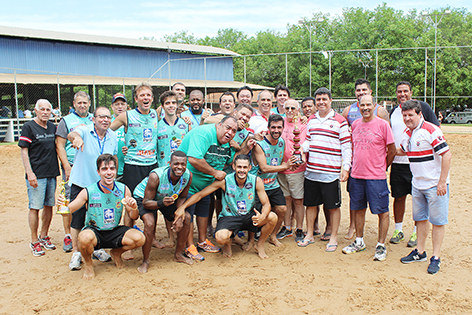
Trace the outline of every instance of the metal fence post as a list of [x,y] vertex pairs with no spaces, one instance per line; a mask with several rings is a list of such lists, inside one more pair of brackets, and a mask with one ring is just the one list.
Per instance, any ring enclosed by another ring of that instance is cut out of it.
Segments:
[[62,116],[61,100],[60,91],[59,74],[58,72],[57,75],[57,81],[58,97],[58,105],[60,113],[60,116]]
[[378,75],[379,77],[378,72],[378,50],[376,50],[376,91],[375,96],[377,100],[378,103]]
[[[20,133],[20,126],[18,114],[19,110],[18,93],[17,87],[16,72],[16,68],[14,71],[14,80],[15,94],[16,112],[16,116],[17,128],[18,136]],[[15,141],[15,133],[13,129],[13,137]]]

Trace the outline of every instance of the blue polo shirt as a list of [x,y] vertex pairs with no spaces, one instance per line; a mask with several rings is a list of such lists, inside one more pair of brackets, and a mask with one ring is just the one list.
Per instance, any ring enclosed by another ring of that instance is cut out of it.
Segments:
[[100,178],[97,172],[96,161],[99,155],[106,153],[116,155],[117,153],[118,144],[117,137],[114,131],[108,129],[103,140],[100,141],[94,129],[94,124],[90,125],[77,127],[74,131],[78,133],[82,138],[84,143],[84,149],[82,152],[80,149],[76,150],[74,161],[69,181],[70,183],[84,188],[100,180]]

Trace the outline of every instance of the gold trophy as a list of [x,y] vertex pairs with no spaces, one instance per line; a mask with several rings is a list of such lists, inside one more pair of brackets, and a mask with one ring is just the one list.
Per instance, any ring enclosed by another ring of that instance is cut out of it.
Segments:
[[57,207],[57,211],[56,214],[69,214],[70,212],[68,207],[69,201],[66,197],[66,190],[65,185],[66,185],[68,181],[62,181],[60,185],[60,193],[63,197],[64,195],[64,205],[60,206]]
[[294,147],[293,157],[294,155],[297,159],[296,164],[303,164],[300,148],[301,147],[299,143],[301,139],[300,138],[300,133],[301,133],[298,127],[298,123],[299,117],[298,115],[292,118],[295,125],[293,132],[294,136],[293,140],[294,142],[293,149]]

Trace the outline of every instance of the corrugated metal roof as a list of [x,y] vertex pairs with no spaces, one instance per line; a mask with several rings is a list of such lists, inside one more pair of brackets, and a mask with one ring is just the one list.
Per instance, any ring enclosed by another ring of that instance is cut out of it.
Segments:
[[[143,82],[147,82],[152,86],[168,86],[178,82],[184,83],[186,87],[197,87],[218,88],[225,88],[235,90],[245,85],[247,85],[254,90],[261,90],[266,89],[273,90],[273,88],[254,84],[245,84],[242,82],[233,81],[199,80],[175,80],[161,79],[133,78],[110,77],[96,76],[51,75],[25,74],[16,74],[16,84],[49,84],[76,85],[124,85],[128,86],[133,85],[137,85]],[[15,74],[10,74],[0,73],[0,83],[15,83]]]
[[93,35],[40,30],[20,28],[14,27],[0,26],[0,35],[25,38],[31,38],[64,41],[90,43],[119,46],[125,46],[164,50],[195,52],[209,54],[235,56],[239,56],[239,54],[226,49],[211,47],[212,46],[195,45],[172,43],[156,41],[123,38]]

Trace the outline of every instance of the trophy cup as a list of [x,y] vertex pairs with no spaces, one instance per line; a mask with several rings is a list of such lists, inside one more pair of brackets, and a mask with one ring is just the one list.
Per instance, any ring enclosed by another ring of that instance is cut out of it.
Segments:
[[60,194],[64,196],[64,205],[60,206],[57,207],[57,211],[56,214],[69,214],[70,212],[68,207],[69,201],[66,197],[66,191],[65,186],[67,182],[63,181],[62,181],[60,185]]
[[301,140],[299,135],[301,133],[298,127],[298,121],[299,117],[298,115],[293,118],[293,119],[295,126],[293,132],[294,136],[293,140],[294,142],[293,149],[294,147],[293,157],[294,155],[297,159],[296,164],[303,164],[302,158],[300,150],[300,143],[299,145],[300,140]]

